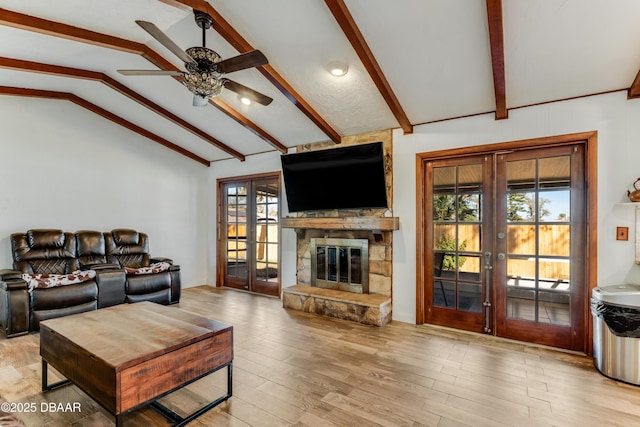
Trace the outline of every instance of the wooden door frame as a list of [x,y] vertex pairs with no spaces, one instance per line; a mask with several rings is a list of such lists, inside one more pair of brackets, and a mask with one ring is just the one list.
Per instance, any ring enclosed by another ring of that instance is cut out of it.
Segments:
[[[588,224],[586,240],[587,244],[585,257],[586,267],[585,271],[588,296],[597,284],[597,244],[598,240],[597,223],[597,131],[584,132],[475,146],[434,151],[416,154],[416,325],[425,323],[426,314],[424,281],[428,276],[431,260],[426,259],[427,249],[425,224],[426,218],[424,194],[426,190],[425,185],[425,164],[430,161],[458,157],[493,153],[503,151],[537,148],[542,148],[565,145],[583,144],[585,149],[585,160],[586,212],[586,220]],[[584,353],[591,355],[593,351],[592,346],[593,325],[589,308],[589,298],[585,298],[584,306],[585,326]]]
[[[222,188],[225,184],[240,181],[248,181],[266,178],[274,178],[278,180],[279,189],[282,189],[282,175],[279,170],[274,172],[269,172],[225,178],[220,178],[216,180],[216,249],[216,280],[215,287],[222,287],[224,283],[224,266],[226,263],[226,248],[222,248],[222,236],[223,214],[222,209],[223,203],[222,198],[227,196],[222,194]],[[282,286],[281,277],[282,268],[281,263],[282,256],[281,233],[281,227],[279,227],[278,261],[278,277],[281,279],[278,286],[280,291]],[[281,200],[279,200],[279,217],[281,214],[281,209],[282,205]]]

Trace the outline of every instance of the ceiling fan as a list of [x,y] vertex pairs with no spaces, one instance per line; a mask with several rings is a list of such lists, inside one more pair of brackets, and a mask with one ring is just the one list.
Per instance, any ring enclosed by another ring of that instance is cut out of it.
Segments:
[[206,30],[212,27],[213,20],[210,15],[199,11],[194,11],[196,24],[202,29],[202,47],[192,47],[184,51],[156,26],[149,22],[137,20],[136,23],[169,50],[182,60],[187,71],[151,70],[116,70],[121,74],[125,75],[170,76],[184,76],[183,83],[194,95],[193,106],[206,106],[210,97],[218,96],[224,88],[237,93],[242,97],[266,106],[273,102],[271,98],[237,82],[227,79],[221,75],[267,64],[269,60],[258,50],[250,51],[234,57],[223,60],[218,53],[206,47]]

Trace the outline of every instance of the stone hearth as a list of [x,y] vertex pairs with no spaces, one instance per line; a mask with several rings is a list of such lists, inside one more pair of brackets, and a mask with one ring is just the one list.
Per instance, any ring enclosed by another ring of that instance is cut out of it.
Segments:
[[348,320],[375,326],[383,326],[391,320],[391,298],[386,296],[371,294],[363,294],[320,288],[304,285],[294,285],[283,290],[283,307],[295,310]]

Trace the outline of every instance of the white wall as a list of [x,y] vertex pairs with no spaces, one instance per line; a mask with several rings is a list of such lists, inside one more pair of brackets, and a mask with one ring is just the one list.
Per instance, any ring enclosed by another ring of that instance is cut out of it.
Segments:
[[106,231],[116,228],[131,228],[148,233],[151,255],[168,257],[181,266],[183,287],[206,284],[207,272],[207,172],[208,168],[66,101],[2,96],[0,103],[0,268],[11,268],[12,262],[9,234],[33,228],[59,228],[69,232],[84,229]]
[[[492,114],[414,127],[414,134],[403,135],[401,131],[394,131],[394,215],[400,217],[400,230],[394,233],[393,292],[393,319],[413,323],[416,319],[416,237],[416,154],[432,151],[589,131],[598,131],[598,198],[597,202],[598,252],[598,286],[625,282],[640,283],[640,267],[634,264],[635,213],[633,208],[616,206],[620,202],[627,202],[626,190],[640,175],[640,100],[626,100],[626,91],[610,94],[590,97],[509,111],[508,120],[495,121]],[[631,239],[625,242],[615,240],[616,226],[628,226]]]

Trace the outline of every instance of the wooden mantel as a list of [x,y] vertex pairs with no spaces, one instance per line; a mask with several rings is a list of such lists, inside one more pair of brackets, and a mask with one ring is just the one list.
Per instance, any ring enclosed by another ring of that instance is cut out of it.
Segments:
[[399,217],[380,217],[365,216],[361,217],[319,218],[295,217],[297,218],[281,218],[281,227],[285,228],[304,229],[346,230],[361,230],[390,231],[399,230]]

